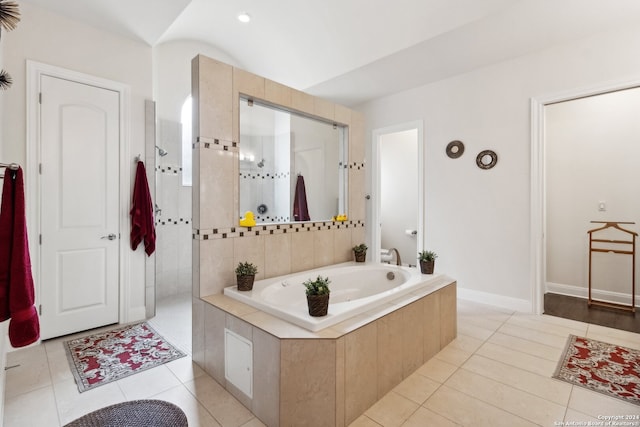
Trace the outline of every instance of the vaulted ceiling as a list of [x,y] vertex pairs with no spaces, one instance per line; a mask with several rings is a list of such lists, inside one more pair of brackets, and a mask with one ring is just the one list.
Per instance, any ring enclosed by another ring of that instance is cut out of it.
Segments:
[[[293,87],[349,105],[421,85],[599,32],[626,26],[637,25],[640,20],[640,0],[393,0],[158,0],[21,0],[103,29],[155,46],[161,43],[178,40],[195,40],[209,44],[229,55],[244,69]],[[248,12],[253,19],[245,25],[237,20],[239,12]]]

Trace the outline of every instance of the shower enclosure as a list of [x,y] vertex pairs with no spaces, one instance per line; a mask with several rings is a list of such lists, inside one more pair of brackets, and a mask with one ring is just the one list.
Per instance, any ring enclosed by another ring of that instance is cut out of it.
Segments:
[[192,231],[191,216],[191,186],[183,186],[182,179],[182,148],[182,127],[181,123],[168,120],[158,119],[157,124],[156,165],[155,171],[156,177],[156,196],[155,201],[157,242],[156,247],[156,298],[159,300],[191,292],[191,235]]

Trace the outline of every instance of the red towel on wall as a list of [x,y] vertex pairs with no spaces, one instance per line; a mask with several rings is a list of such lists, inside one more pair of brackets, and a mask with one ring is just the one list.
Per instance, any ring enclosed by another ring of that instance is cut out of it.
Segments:
[[5,170],[0,215],[0,322],[11,318],[9,325],[9,336],[12,347],[23,347],[33,343],[39,339],[40,335],[39,319],[34,303],[34,286],[30,258],[26,225],[23,174],[22,168],[16,170]]
[[138,246],[144,239],[145,252],[150,256],[155,250],[156,235],[154,223],[153,208],[147,180],[145,167],[142,161],[138,160],[133,194],[132,207],[130,212],[131,218],[131,247],[134,251]]
[[304,179],[302,175],[298,175],[296,185],[294,197],[294,202],[293,211],[294,221],[309,221],[310,217],[308,209]]

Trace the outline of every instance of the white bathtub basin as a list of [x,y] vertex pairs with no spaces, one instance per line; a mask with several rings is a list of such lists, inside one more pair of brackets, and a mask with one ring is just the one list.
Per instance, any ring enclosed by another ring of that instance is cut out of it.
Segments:
[[[440,274],[422,275],[418,269],[381,264],[350,262],[273,278],[256,281],[252,291],[238,291],[236,286],[224,288],[225,295],[309,330],[318,331],[405,295],[429,287],[437,290],[436,284],[441,284]],[[329,278],[331,291],[328,314],[322,317],[313,317],[308,314],[305,289],[302,283],[309,279],[314,279],[319,275]]]

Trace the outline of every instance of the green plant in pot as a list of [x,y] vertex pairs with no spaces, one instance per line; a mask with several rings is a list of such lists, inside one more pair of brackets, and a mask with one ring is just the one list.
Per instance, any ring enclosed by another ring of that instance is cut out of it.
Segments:
[[365,243],[362,243],[357,245],[352,248],[354,253],[356,263],[357,262],[365,262],[366,260],[366,252],[368,248]]
[[328,277],[323,277],[319,275],[316,279],[310,279],[302,283],[306,288],[306,293],[308,305],[308,310],[310,315],[316,317],[326,316],[328,308],[330,293],[329,285],[330,281]]
[[435,252],[431,251],[422,251],[418,253],[418,257],[420,264],[421,274],[433,274],[435,263],[435,259],[439,256]]
[[257,267],[253,264],[249,262],[240,262],[235,270],[237,279],[237,286],[239,291],[248,291],[252,290],[254,282],[255,276],[258,271]]

